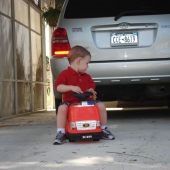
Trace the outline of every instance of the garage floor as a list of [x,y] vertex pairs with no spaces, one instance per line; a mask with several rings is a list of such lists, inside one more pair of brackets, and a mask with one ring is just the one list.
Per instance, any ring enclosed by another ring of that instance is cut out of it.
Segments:
[[89,141],[78,141],[74,143],[70,143],[68,142],[63,145],[56,146],[52,145],[56,133],[55,122],[55,111],[47,112],[41,112],[0,121],[0,170],[31,170],[29,169],[36,170],[51,170],[55,169],[64,170],[81,170],[79,169],[88,170],[109,170],[113,169],[120,170],[141,170],[145,169],[150,170],[170,170],[170,154],[169,150],[170,146],[170,111],[166,108],[158,108],[160,109],[140,110],[132,110],[110,111],[108,113],[108,126],[117,139],[111,141],[101,140],[99,142]]

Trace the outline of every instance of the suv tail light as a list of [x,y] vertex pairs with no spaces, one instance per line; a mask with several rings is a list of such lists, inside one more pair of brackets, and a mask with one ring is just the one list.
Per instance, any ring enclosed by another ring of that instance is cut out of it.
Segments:
[[52,55],[58,57],[67,57],[68,54],[70,50],[70,45],[68,39],[66,30],[63,28],[58,28],[53,32],[52,39]]

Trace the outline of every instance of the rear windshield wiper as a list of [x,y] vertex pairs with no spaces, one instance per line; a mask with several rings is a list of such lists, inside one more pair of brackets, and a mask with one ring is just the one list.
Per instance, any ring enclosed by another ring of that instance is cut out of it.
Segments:
[[150,14],[150,13],[154,14],[159,12],[157,11],[143,10],[137,10],[135,11],[126,11],[122,12],[116,16],[115,16],[114,20],[116,21],[123,16],[127,14],[141,14],[142,13],[143,14],[147,13]]

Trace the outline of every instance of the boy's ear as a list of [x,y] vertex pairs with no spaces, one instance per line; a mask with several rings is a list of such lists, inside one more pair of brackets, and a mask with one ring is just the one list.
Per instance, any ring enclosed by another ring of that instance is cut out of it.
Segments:
[[80,64],[82,58],[80,57],[78,57],[76,61],[77,64]]

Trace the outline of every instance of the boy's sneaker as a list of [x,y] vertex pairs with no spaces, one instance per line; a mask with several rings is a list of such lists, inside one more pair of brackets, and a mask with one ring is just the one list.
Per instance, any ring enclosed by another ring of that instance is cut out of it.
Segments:
[[57,145],[62,144],[66,142],[66,135],[60,131],[59,131],[56,136],[55,141],[54,139],[53,145]]
[[102,129],[102,139],[106,139],[111,140],[115,139],[114,135],[107,129],[107,127],[104,129]]

